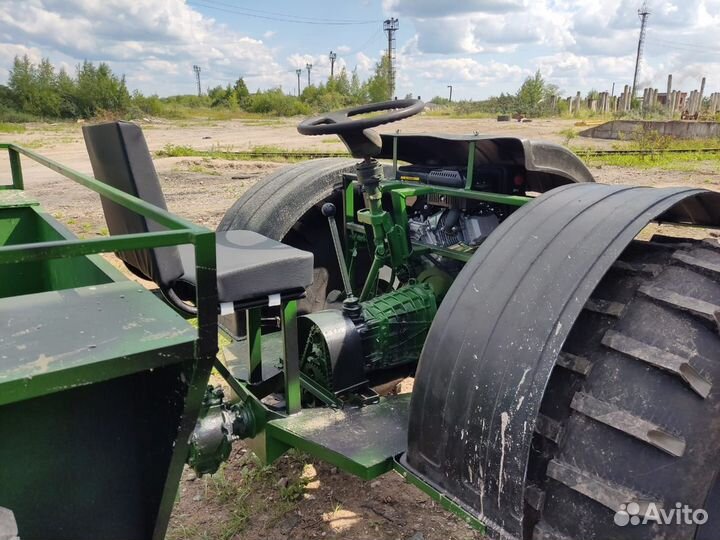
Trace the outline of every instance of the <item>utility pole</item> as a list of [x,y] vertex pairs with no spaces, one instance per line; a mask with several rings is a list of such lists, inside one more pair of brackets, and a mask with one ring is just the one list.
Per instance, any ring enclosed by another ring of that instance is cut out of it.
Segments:
[[308,78],[308,88],[311,84],[310,74],[312,67],[313,67],[311,63],[306,63],[307,74]]
[[300,85],[301,85],[300,81],[301,73],[302,75],[302,70],[303,69],[299,68],[295,70],[297,77],[298,93],[298,97],[300,97],[301,90]]
[[452,96],[453,86],[451,85],[447,85],[447,86],[449,89],[449,101],[451,104],[452,100]]
[[383,30],[387,33],[388,39],[387,53],[388,67],[388,77],[390,94],[390,98],[394,97],[395,87],[395,33],[399,28],[399,20],[396,18],[391,18],[383,21]]
[[193,65],[193,70],[195,73],[197,85],[197,88],[198,96],[202,96],[200,75],[201,69],[198,65]]
[[337,55],[335,52],[331,51],[330,50],[329,57],[331,63],[331,67],[330,78],[332,79],[334,76],[334,65]]
[[645,39],[647,19],[650,14],[645,0],[638,11],[638,15],[641,21],[641,25],[638,43],[635,67],[633,82],[631,93],[631,100],[635,98],[637,83],[642,55],[642,51]]

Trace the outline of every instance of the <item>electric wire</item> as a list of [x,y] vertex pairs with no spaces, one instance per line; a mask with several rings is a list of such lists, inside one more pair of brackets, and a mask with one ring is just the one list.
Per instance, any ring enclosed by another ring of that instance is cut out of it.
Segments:
[[307,20],[321,22],[336,22],[352,24],[367,24],[381,22],[380,20],[339,19],[331,19],[320,17],[313,17],[276,12],[255,9],[228,3],[217,0],[202,0],[207,3],[220,5],[232,8],[241,11],[246,11],[266,15],[272,15],[287,18]]
[[[288,15],[282,17],[258,14],[240,10],[236,5],[231,8],[207,3],[213,0],[188,0],[188,5],[199,7],[203,7],[223,12],[246,16],[260,19],[291,23],[315,25],[336,25],[340,26],[355,25],[378,24],[377,20],[360,21],[338,20],[327,19],[325,20],[315,20],[311,19],[305,20],[290,17],[297,17]],[[227,7],[227,4],[222,5]]]
[[648,39],[648,43],[659,48],[667,48],[690,52],[703,53],[701,52],[710,53],[716,53],[720,52],[720,48],[709,46],[694,45],[657,38]]

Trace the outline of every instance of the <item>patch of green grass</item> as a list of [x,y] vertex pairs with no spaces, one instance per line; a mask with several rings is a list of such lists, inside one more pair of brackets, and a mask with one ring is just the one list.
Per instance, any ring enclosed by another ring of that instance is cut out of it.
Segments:
[[636,169],[662,169],[692,172],[709,165],[711,169],[720,170],[720,151],[711,153],[705,152],[672,153],[636,154],[628,154],[596,156],[588,155],[587,150],[575,149],[574,151],[587,165],[596,167],[602,165],[609,165],[617,167],[630,167]]
[[0,122],[0,133],[24,133],[26,130],[25,125],[21,124],[8,123]]
[[[702,139],[692,140],[676,139],[663,135],[652,129],[640,130],[634,134],[632,139],[612,145],[614,150],[635,150],[643,153],[592,156],[593,148],[573,148],[574,152],[584,159],[587,164],[593,166],[606,165],[644,169],[655,168],[684,171],[698,171],[702,165],[720,166],[720,139]],[[718,149],[712,152],[693,151],[693,150]],[[685,152],[673,152],[678,149]]]
[[578,135],[578,131],[571,127],[560,131],[559,134],[563,136],[565,140],[564,141],[565,146],[568,146],[571,140],[575,139]]
[[338,138],[334,137],[330,137],[332,138],[324,138],[319,142],[327,144],[341,143],[341,142]]
[[39,140],[25,142],[21,145],[24,147],[30,149],[38,149],[43,147],[47,145],[49,141],[41,139],[37,139]]
[[237,506],[232,510],[230,518],[222,524],[222,528],[219,532],[218,537],[221,540],[230,540],[235,537],[243,531],[247,525],[250,519],[251,511],[247,505],[243,504]]
[[281,488],[280,495],[281,499],[287,502],[296,502],[302,499],[305,492],[306,485],[310,482],[305,478],[300,477],[290,481],[289,481],[286,487]]
[[239,160],[254,160],[259,159],[245,154],[239,154],[239,152],[261,153],[276,154],[278,155],[266,156],[261,157],[264,161],[283,162],[293,162],[300,161],[304,159],[313,159],[310,157],[306,158],[288,154],[306,153],[308,151],[304,149],[291,149],[285,148],[275,145],[263,145],[255,146],[249,150],[245,151],[233,150],[233,146],[214,146],[209,150],[202,150],[193,148],[189,146],[169,144],[154,154],[158,157],[200,157],[212,159]]
[[211,168],[198,164],[193,164],[187,167],[187,171],[190,172],[201,174],[216,176],[220,175],[219,172]]
[[191,107],[175,104],[164,104],[161,110],[157,116],[167,119],[198,121],[217,121],[238,119],[245,120],[255,120],[272,122],[272,116],[255,113],[250,113],[238,108],[212,107]]
[[225,474],[225,464],[223,464],[217,472],[210,476],[208,484],[205,485],[213,491],[215,498],[222,503],[227,503],[236,500],[241,493],[241,489],[238,483],[228,478]]
[[487,119],[494,118],[500,113],[493,113],[480,111],[466,112],[458,111],[452,107],[438,107],[425,111],[424,114],[431,117],[441,117],[455,119]]
[[199,525],[194,525],[186,526],[182,524],[179,524],[169,530],[166,537],[166,540],[209,540],[213,537],[208,530],[202,531]]
[[280,119],[264,118],[243,118],[243,123],[250,126],[278,126],[285,125],[285,121]]
[[670,170],[689,171],[695,171],[699,169],[700,162],[720,165],[720,150],[716,153],[702,153],[698,152],[682,153],[666,153],[648,154],[584,156],[582,150],[575,150],[588,166],[599,166],[604,165],[645,169],[657,168]]
[[295,150],[284,148],[280,146],[276,145],[255,145],[249,152],[268,153],[273,153],[296,152],[305,152],[308,150]]
[[183,157],[194,156],[198,155],[198,151],[189,146],[183,145],[166,144],[164,148],[156,152],[156,156],[161,157]]

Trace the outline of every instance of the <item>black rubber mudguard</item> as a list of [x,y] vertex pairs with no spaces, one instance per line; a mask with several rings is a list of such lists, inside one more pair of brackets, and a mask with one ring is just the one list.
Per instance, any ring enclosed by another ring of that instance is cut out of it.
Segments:
[[474,163],[477,167],[486,164],[522,166],[526,171],[528,191],[545,192],[562,185],[579,182],[594,182],[593,176],[580,158],[568,149],[556,144],[514,137],[500,136],[474,135],[382,134],[382,145],[381,158],[393,159],[393,140],[397,138],[397,156],[399,160],[418,165],[449,166],[462,166],[467,163],[470,142],[475,145]]
[[407,454],[402,458],[410,469],[483,520],[500,537],[523,538],[524,491],[530,448],[541,401],[555,361],[575,321],[599,281],[634,237],[652,220],[712,226],[720,226],[720,194],[699,189],[627,187],[586,183],[563,186],[543,195],[514,213],[483,243],[455,281],[441,305],[428,336],[417,371],[411,405]]

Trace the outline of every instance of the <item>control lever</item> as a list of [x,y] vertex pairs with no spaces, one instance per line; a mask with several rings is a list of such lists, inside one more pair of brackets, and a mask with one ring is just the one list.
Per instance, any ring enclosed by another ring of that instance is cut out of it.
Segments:
[[341,247],[339,234],[335,220],[336,208],[334,204],[330,203],[324,203],[320,212],[327,218],[333,243],[341,274],[346,297],[348,298],[353,296],[352,289],[350,281],[349,274]]
[[335,205],[331,203],[324,203],[321,209],[322,214],[327,218],[332,240],[341,274],[346,298],[343,302],[343,309],[349,317],[354,320],[362,316],[362,310],[358,303],[358,299],[353,294],[348,270],[341,246],[339,233],[335,219],[336,211]]

